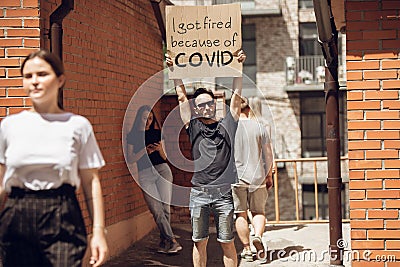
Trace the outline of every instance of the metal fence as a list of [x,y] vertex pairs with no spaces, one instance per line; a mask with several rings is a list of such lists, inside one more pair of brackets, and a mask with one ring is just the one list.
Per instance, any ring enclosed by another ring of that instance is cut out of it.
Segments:
[[[326,175],[326,170],[320,171],[317,166],[317,163],[323,163],[327,162],[327,157],[315,157],[313,158],[285,159],[276,159],[274,166],[274,196],[275,216],[275,220],[270,220],[267,222],[271,224],[300,223],[325,223],[329,221],[328,219],[321,219],[319,212],[320,210],[318,185],[322,184],[318,180],[318,175]],[[314,196],[315,214],[313,221],[305,219],[300,216],[300,211],[302,208],[302,204],[301,197],[299,193],[299,189],[301,185],[299,181],[299,165],[303,163],[310,163],[313,167],[313,171],[309,170],[313,173]],[[287,199],[280,200],[279,195],[279,175],[279,170],[277,166],[283,163],[290,174],[288,178],[292,180],[294,191],[295,206],[293,220],[281,220],[280,211],[280,202],[287,201]],[[341,157],[342,166],[348,166],[348,157]],[[342,213],[343,221],[349,221],[346,215]],[[348,169],[342,169],[342,173],[348,173]],[[346,207],[348,203],[342,203]],[[346,190],[345,194],[348,195]]]

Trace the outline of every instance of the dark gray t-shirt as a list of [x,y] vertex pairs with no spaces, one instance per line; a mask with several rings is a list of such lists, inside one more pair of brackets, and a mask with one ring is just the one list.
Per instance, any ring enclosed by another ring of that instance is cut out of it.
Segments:
[[228,110],[226,117],[217,122],[210,124],[205,124],[197,119],[192,119],[189,124],[187,130],[192,146],[192,154],[194,162],[194,172],[191,183],[195,186],[217,186],[233,184],[237,182],[237,176],[234,158],[234,145],[235,135],[238,124],[234,119]]

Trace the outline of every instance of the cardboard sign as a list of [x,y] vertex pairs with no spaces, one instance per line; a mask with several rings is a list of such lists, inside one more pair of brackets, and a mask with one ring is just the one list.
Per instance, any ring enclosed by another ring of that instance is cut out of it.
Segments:
[[209,77],[234,77],[241,76],[242,64],[237,62],[237,52],[242,48],[241,23],[241,16],[240,3],[208,6],[166,6],[166,25],[167,49],[174,62],[174,67],[169,72],[169,79]]

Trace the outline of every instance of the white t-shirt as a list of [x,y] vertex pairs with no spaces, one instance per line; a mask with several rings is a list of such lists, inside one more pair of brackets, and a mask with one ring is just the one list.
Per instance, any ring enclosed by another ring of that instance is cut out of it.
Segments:
[[263,151],[263,145],[269,143],[270,139],[266,129],[261,123],[255,120],[244,118],[240,118],[235,138],[235,162],[239,180],[247,184],[258,186],[265,184],[266,172],[268,168],[272,165],[272,162],[264,162]]
[[78,187],[80,186],[80,179],[78,173],[79,169],[101,168],[105,163],[95,138],[91,124],[85,117],[71,113],[47,114],[40,114],[35,112],[23,111],[20,113],[8,116],[1,121],[0,128],[0,163],[6,164],[6,170],[3,180],[3,186],[7,192],[11,191],[11,187],[27,188],[33,190],[42,190],[56,188],[65,183]]

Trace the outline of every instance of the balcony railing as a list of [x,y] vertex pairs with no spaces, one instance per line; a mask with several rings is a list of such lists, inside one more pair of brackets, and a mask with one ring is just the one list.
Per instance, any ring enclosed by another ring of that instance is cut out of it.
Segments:
[[213,4],[224,4],[239,3],[240,1],[242,9],[254,9],[255,7],[255,0],[213,0]]
[[[325,78],[324,56],[302,56],[297,58],[291,57],[286,57],[286,81],[287,85],[306,85],[324,83]],[[344,71],[342,63],[342,59],[343,58],[339,57],[339,66],[338,70],[339,74],[339,81],[344,81]]]
[[277,16],[282,14],[281,7],[281,0],[267,0],[263,1],[249,0],[209,0],[214,5],[221,4],[225,4],[240,3],[242,11],[242,16],[246,17],[257,16]]
[[[275,224],[300,223],[313,223],[328,222],[328,217],[321,217],[320,210],[326,207],[321,206],[320,200],[322,199],[318,190],[318,185],[326,184],[327,171],[326,169],[327,157],[317,157],[313,158],[285,159],[276,159],[274,166],[274,194],[270,197],[274,199],[274,209],[271,202],[269,205],[271,216],[272,208],[275,212],[274,219],[267,215],[268,219],[268,223]],[[315,219],[307,219],[302,216],[302,210],[305,208],[306,202],[301,195],[303,176],[310,176],[308,183],[314,184],[314,201],[315,213],[312,217]],[[348,157],[341,157],[341,164],[342,178],[347,177],[348,171]],[[348,187],[345,185],[343,194],[344,198],[342,201],[342,209],[346,210],[348,206]],[[348,221],[348,212],[344,211],[342,214],[343,221]],[[285,164],[285,168],[280,170],[277,166],[282,163]],[[294,196],[290,196],[288,191],[293,191]],[[282,219],[281,213],[285,213],[285,218]],[[285,185],[282,179],[288,179]],[[287,184],[290,184],[291,190],[288,190]],[[346,179],[343,179],[343,184],[347,184]]]

